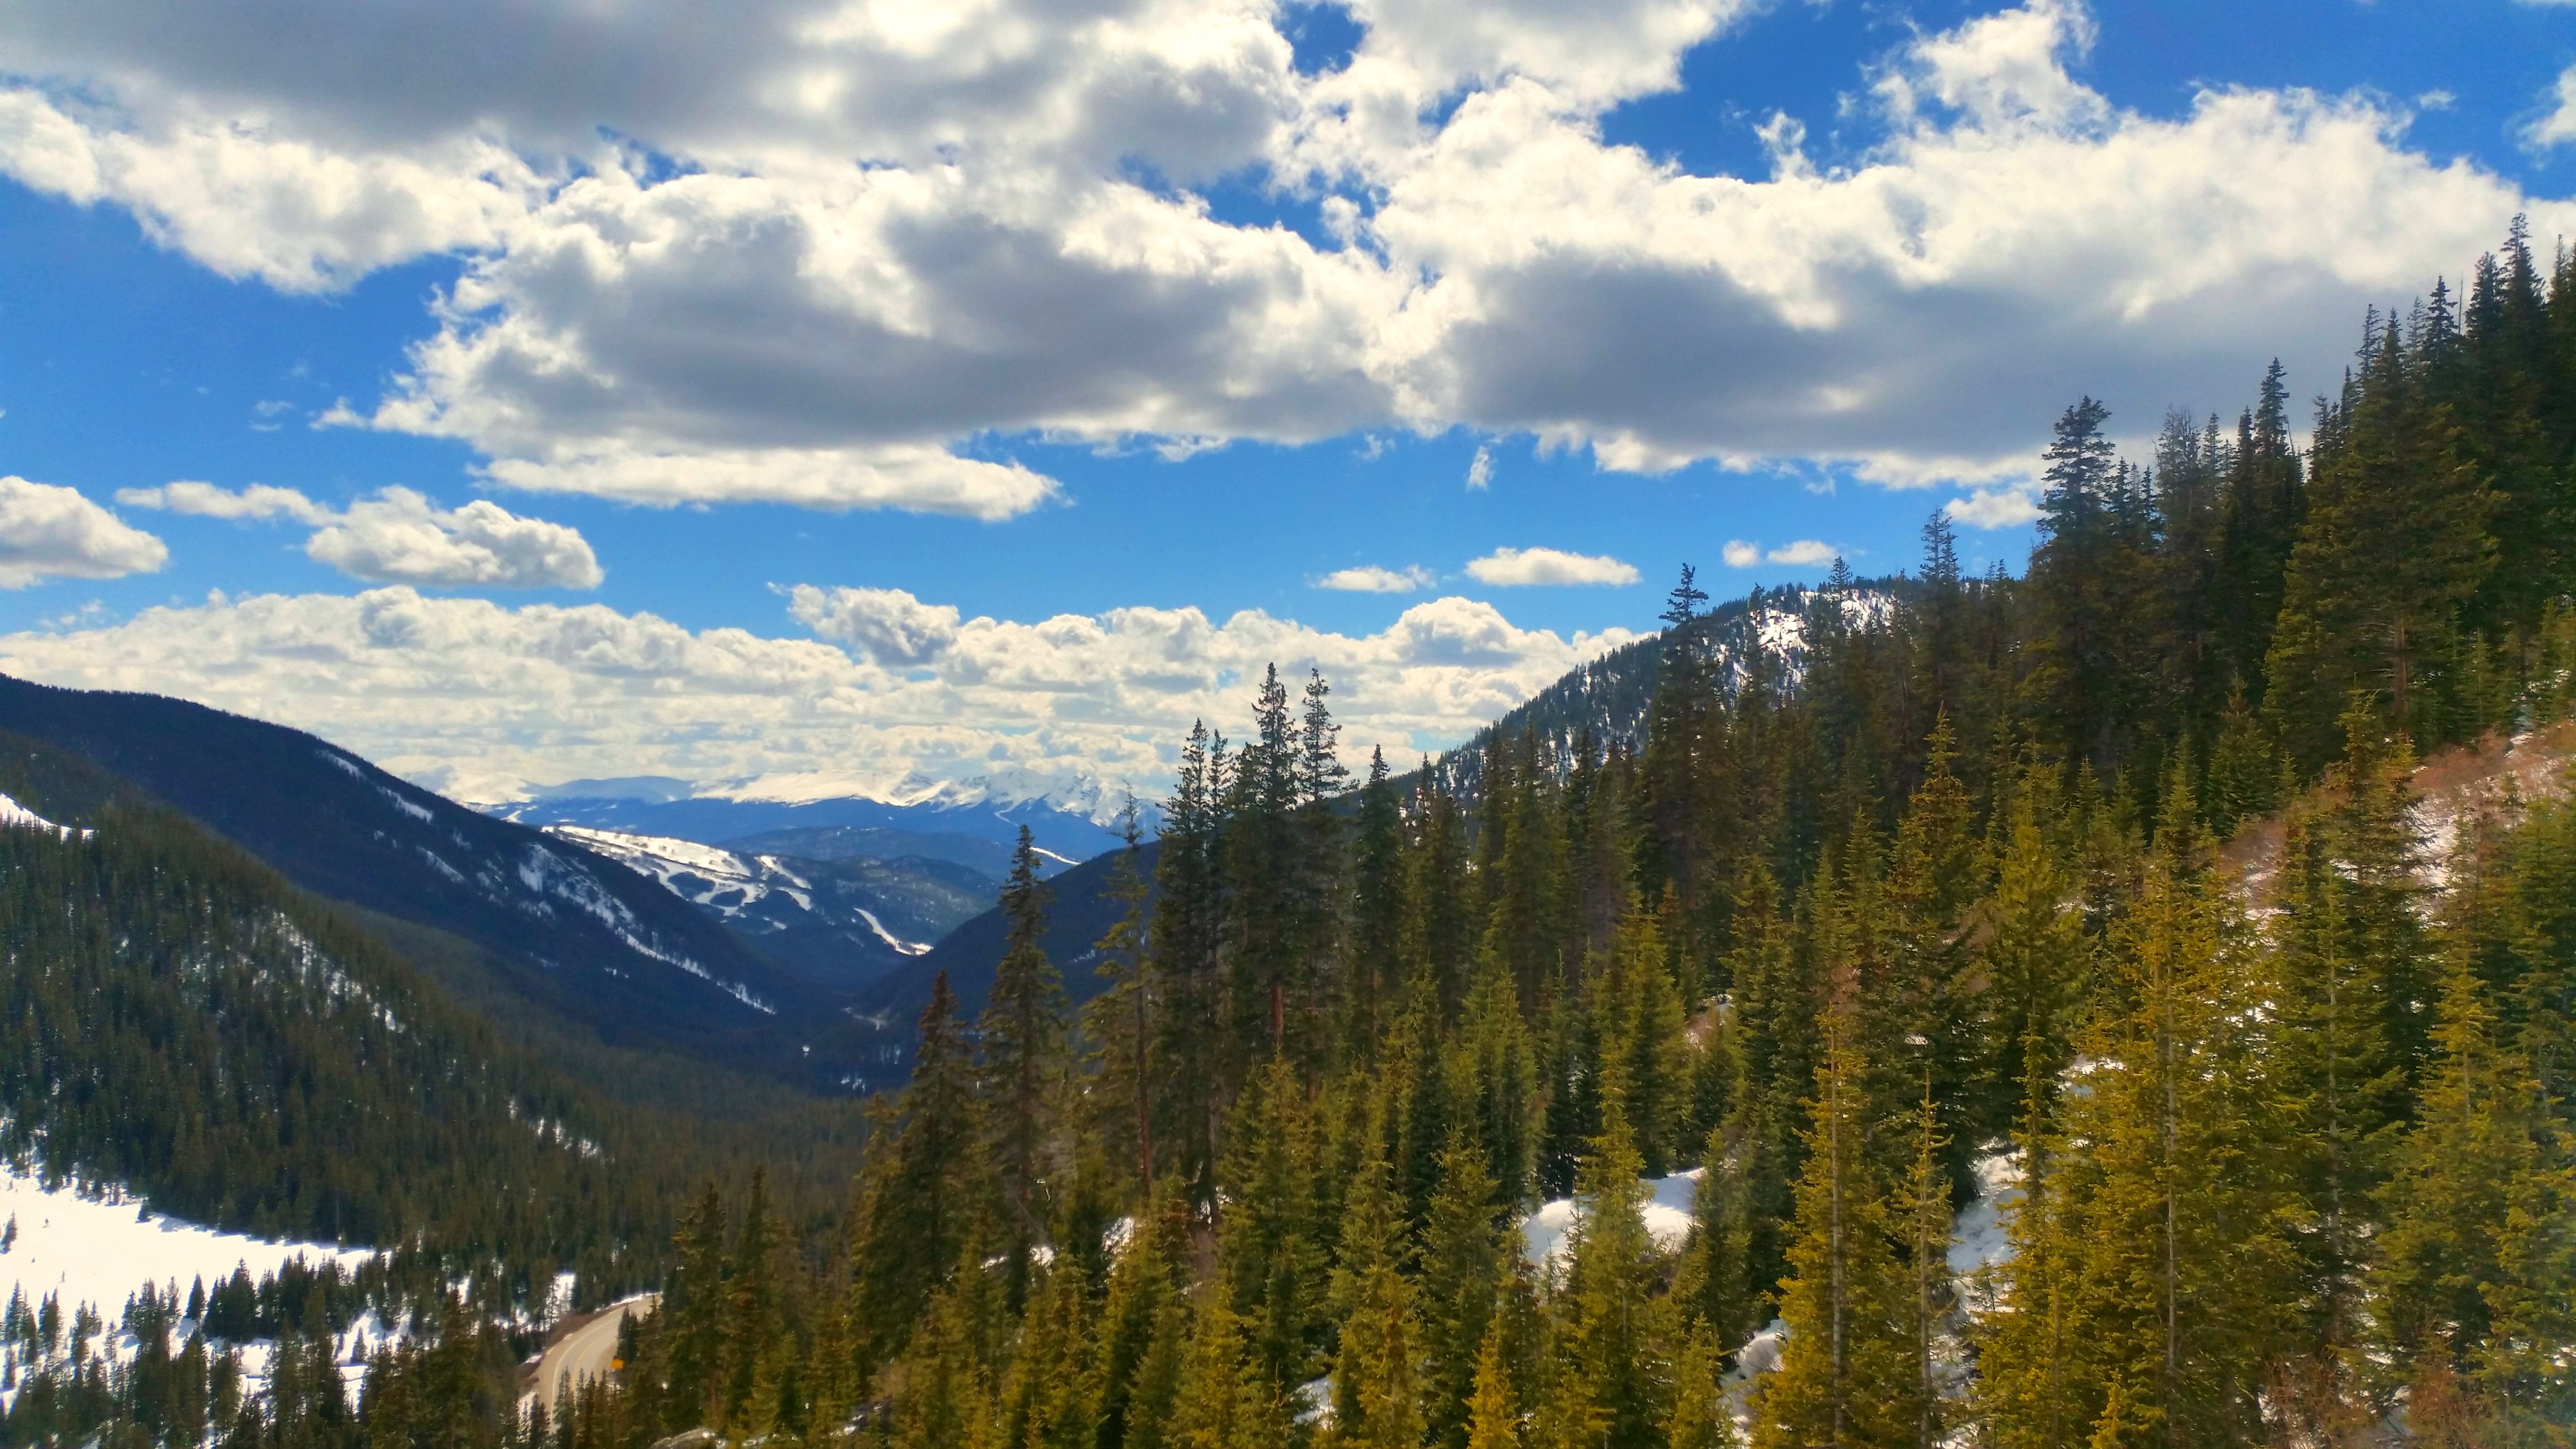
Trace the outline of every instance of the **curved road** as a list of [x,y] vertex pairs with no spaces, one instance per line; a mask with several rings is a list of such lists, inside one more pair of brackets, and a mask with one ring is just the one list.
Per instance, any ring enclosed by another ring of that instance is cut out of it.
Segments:
[[549,1347],[540,1361],[536,1386],[537,1397],[553,1417],[559,1387],[576,1387],[583,1381],[607,1378],[614,1360],[620,1322],[626,1315],[649,1316],[658,1305],[659,1294],[649,1294],[614,1305]]

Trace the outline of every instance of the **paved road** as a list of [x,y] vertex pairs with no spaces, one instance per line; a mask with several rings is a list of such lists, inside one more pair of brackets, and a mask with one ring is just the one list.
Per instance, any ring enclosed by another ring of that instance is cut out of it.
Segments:
[[555,1409],[558,1390],[568,1384],[575,1387],[584,1380],[605,1379],[611,1370],[617,1344],[620,1320],[629,1315],[650,1315],[658,1305],[658,1294],[649,1294],[611,1307],[593,1320],[570,1333],[548,1348],[539,1365],[536,1392],[551,1416]]

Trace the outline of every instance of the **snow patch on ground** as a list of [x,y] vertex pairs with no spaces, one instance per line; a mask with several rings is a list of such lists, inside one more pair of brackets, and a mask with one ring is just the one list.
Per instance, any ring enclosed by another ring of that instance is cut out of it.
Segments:
[[93,1189],[94,1197],[69,1184],[50,1190],[32,1173],[9,1167],[0,1178],[0,1221],[15,1221],[16,1237],[0,1256],[0,1300],[15,1291],[32,1306],[48,1295],[58,1295],[67,1321],[78,1304],[90,1304],[111,1326],[119,1320],[127,1299],[148,1282],[165,1291],[174,1284],[183,1303],[193,1282],[202,1278],[210,1290],[244,1266],[255,1281],[300,1258],[315,1268],[335,1259],[350,1271],[374,1256],[372,1251],[293,1241],[276,1242],[216,1230],[150,1212],[135,1197],[115,1188]]
[[864,908],[858,908],[858,913],[874,933],[898,953],[911,956],[925,955],[933,949],[933,943],[912,943],[898,938],[888,931],[874,914]]
[[[1639,1179],[1649,1195],[1640,1212],[1646,1227],[1659,1249],[1677,1251],[1689,1235],[1700,1170],[1696,1168],[1664,1177]],[[1550,1200],[1523,1220],[1524,1255],[1531,1264],[1543,1269],[1560,1256],[1580,1216],[1575,1198]]]
[[[1958,1303],[1936,1348],[1936,1369],[1946,1398],[1965,1394],[1969,1377],[1963,1331],[1968,1320],[1989,1308],[1993,1271],[2011,1261],[2010,1216],[2022,1193],[2022,1153],[1999,1144],[1972,1160],[1971,1169],[1978,1184],[1978,1194],[1956,1212],[1946,1259]],[[1721,1379],[1722,1401],[1743,1435],[1750,1435],[1751,1398],[1759,1376],[1779,1369],[1790,1336],[1788,1326],[1776,1318],[1735,1352],[1733,1365]]]
[[63,839],[69,839],[74,837],[87,838],[92,832],[86,829],[75,831],[70,827],[62,826],[39,815],[5,794],[0,794],[0,827],[39,829],[52,833]]
[[377,791],[399,812],[425,824],[434,823],[435,817],[431,810],[405,797],[389,787],[379,786]]
[[1978,1156],[1971,1165],[1979,1185],[1979,1194],[1956,1214],[1946,1262],[1954,1277],[1965,1278],[2011,1260],[2008,1226],[2010,1210],[2022,1197],[2022,1156],[2018,1150],[2000,1150]]

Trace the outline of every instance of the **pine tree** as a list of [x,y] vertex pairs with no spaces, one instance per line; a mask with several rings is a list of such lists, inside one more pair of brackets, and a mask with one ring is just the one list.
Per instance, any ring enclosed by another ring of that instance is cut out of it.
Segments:
[[774,1409],[774,1385],[771,1402],[765,1405],[756,1391],[760,1371],[785,1327],[778,1258],[778,1226],[770,1212],[766,1168],[754,1169],[727,1265],[723,1336],[707,1421],[734,1427],[764,1409]]
[[1315,1129],[1295,1070],[1276,1058],[1245,1090],[1238,1112],[1225,1180],[1234,1199],[1222,1219],[1218,1257],[1231,1333],[1240,1336],[1265,1394],[1276,1399],[1313,1377],[1326,1323],[1326,1260]]
[[871,1371],[900,1349],[931,1293],[966,1250],[982,1207],[982,1182],[971,1064],[957,1017],[956,1001],[943,970],[934,980],[931,998],[922,1015],[913,1076],[896,1113],[878,1118],[876,1139],[888,1145],[872,1155],[860,1186],[852,1253],[852,1303],[862,1371]]
[[672,1428],[695,1427],[717,1390],[724,1339],[726,1299],[722,1272],[726,1242],[726,1217],[720,1190],[710,1181],[693,1211],[683,1218],[675,1238],[679,1263],[664,1297],[665,1336],[669,1344],[666,1379],[671,1410],[690,1421]]
[[1895,1252],[1886,1191],[1869,1165],[1864,1083],[1869,1069],[1858,1045],[1857,984],[1846,966],[1824,1020],[1824,1051],[1810,1108],[1805,1169],[1798,1178],[1795,1235],[1788,1252],[1793,1276],[1783,1284],[1781,1314],[1790,1331],[1779,1371],[1762,1385],[1752,1404],[1754,1449],[1816,1449],[1913,1443],[1920,1417],[1909,1286]]
[[2446,407],[2428,403],[2392,329],[2387,330],[2343,408],[2320,427],[2320,457],[2310,491],[2307,517],[2290,559],[2277,631],[2267,665],[2266,719],[2294,762],[2311,771],[2327,761],[2347,694],[2357,688],[2387,702],[2388,718],[2419,738],[2441,736],[2426,686],[2441,683],[2435,669],[2453,644],[2461,607],[2481,586],[2494,564],[2494,494],[2463,455],[2460,432]]
[[1089,1299],[1079,1273],[1060,1268],[1042,1273],[1031,1293],[1021,1341],[1010,1367],[1000,1418],[1001,1442],[1027,1449],[1094,1449],[1100,1426],[1097,1373]]
[[1361,1449],[1417,1449],[1426,1432],[1417,1377],[1422,1338],[1414,1310],[1414,1289],[1398,1269],[1403,1253],[1401,1206],[1381,1150],[1382,1129],[1363,1132],[1368,1146],[1352,1179],[1339,1238],[1340,1260],[1334,1272],[1334,1298],[1340,1310],[1339,1346],[1332,1374],[1334,1443]]
[[1403,947],[1406,910],[1404,821],[1382,750],[1372,749],[1369,770],[1360,795],[1352,871],[1354,887],[1350,936],[1352,1024],[1349,1033],[1363,1044],[1364,1061],[1375,1058],[1384,1019],[1409,994]]
[[2443,980],[2438,1062],[2426,1087],[2421,1117],[2399,1153],[2378,1289],[2385,1300],[2389,1346],[2421,1383],[2455,1375],[2476,1389],[2486,1408],[2521,1430],[2495,1442],[2547,1442],[2523,1437],[2543,1423],[2565,1424],[2576,1405],[2576,1310],[2565,1289],[2576,1277],[2576,1140],[2533,1082],[2527,1065],[2497,1041],[2495,1018],[2462,954],[2455,952]]
[[2078,885],[2047,833],[2046,798],[2038,779],[2027,777],[1998,817],[1998,866],[1993,891],[1973,910],[1984,942],[1977,951],[1987,984],[1978,1021],[1985,1047],[1973,1133],[1982,1138],[2035,1130],[2040,1124],[2019,1118],[2032,1105],[2044,1106],[2070,1057],[2078,1014],[2089,984],[2091,944],[2084,935],[2082,916],[2066,908]]
[[1496,1289],[1504,1274],[1504,1232],[1498,1210],[1497,1187],[1475,1135],[1461,1127],[1439,1156],[1440,1182],[1430,1204],[1422,1235],[1419,1309],[1423,1344],[1422,1389],[1428,1430],[1435,1444],[1451,1449],[1466,1449],[1481,1355],[1493,1324]]
[[1120,914],[1094,945],[1100,962],[1095,971],[1107,984],[1083,1009],[1084,1035],[1091,1044],[1093,1092],[1100,1103],[1098,1131],[1105,1140],[1122,1143],[1141,1199],[1153,1200],[1155,1179],[1153,1024],[1154,1001],[1146,956],[1151,888],[1141,867],[1142,838],[1137,805],[1131,795],[1119,819],[1123,845],[1111,867],[1103,897],[1120,905]]
[[1629,1132],[1623,1104],[1615,1092],[1604,1101],[1602,1130],[1580,1168],[1575,1225],[1569,1237],[1561,1311],[1562,1362],[1550,1411],[1563,1426],[1567,1442],[1636,1449],[1656,1444],[1670,1410],[1671,1313],[1668,1300],[1653,1293],[1662,1258],[1641,1216],[1645,1193],[1638,1176],[1642,1163]]
[[1722,1352],[1706,1324],[1691,1328],[1674,1363],[1674,1404],[1668,1431],[1669,1449],[1730,1449],[1736,1442],[1735,1426],[1721,1387]]
[[1042,948],[1050,891],[1040,880],[1031,830],[1022,824],[1000,903],[1006,923],[1006,944],[979,1028],[986,1076],[991,1085],[989,1158],[996,1176],[1014,1298],[1025,1292],[1032,1249],[1043,1242],[1048,1207],[1043,1198],[1049,1165],[1045,1160],[1058,1084],[1065,1067],[1064,991],[1061,976]]
[[1169,1119],[1157,1136],[1168,1145],[1168,1156],[1194,1201],[1204,1207],[1214,1202],[1221,1125],[1228,1098],[1224,988],[1222,969],[1224,875],[1222,849],[1226,765],[1224,740],[1196,722],[1182,747],[1175,788],[1164,807],[1151,922],[1148,987],[1154,1008],[1152,1100]]
[[1821,998],[1813,972],[1814,960],[1779,912],[1773,878],[1766,865],[1748,862],[1736,892],[1737,947],[1732,957],[1733,1003],[1742,1072],[1723,1131],[1730,1220],[1744,1223],[1742,1283],[1751,1300],[1740,1300],[1739,1327],[1749,1327],[1771,1316],[1765,1309],[1788,1270],[1785,1224],[1792,1211],[1792,1188],[1804,1156],[1802,1104],[1811,1088],[1818,1059],[1817,1028]]
[[901,1364],[901,1387],[895,1399],[891,1443],[899,1449],[1004,1449],[992,1444],[993,1430],[986,1366],[976,1354],[963,1315],[954,1299],[943,1291],[931,1300]]
[[1686,1036],[1685,1011],[1668,969],[1666,948],[1655,919],[1632,893],[1594,986],[1603,1070],[1615,1073],[1646,1175],[1664,1177],[1694,1146],[1686,1140],[1692,1085],[1692,1056]]
[[1472,1393],[1468,1404],[1465,1449],[1519,1449],[1521,1417],[1510,1377],[1503,1322],[1497,1317],[1479,1347]]
[[1170,1419],[1171,1431],[1164,1441],[1172,1449],[1272,1449],[1286,1440],[1285,1408],[1256,1363],[1247,1361],[1241,1324],[1221,1299],[1209,1298],[1199,1304]]

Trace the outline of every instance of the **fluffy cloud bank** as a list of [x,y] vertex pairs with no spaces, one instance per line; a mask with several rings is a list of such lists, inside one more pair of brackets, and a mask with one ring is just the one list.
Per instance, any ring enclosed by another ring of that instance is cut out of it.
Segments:
[[[1305,441],[1362,428],[1463,426],[1589,450],[1603,467],[1652,472],[1700,459],[1837,458],[1884,482],[1991,481],[2019,469],[2059,391],[2079,386],[2144,419],[2174,400],[2226,406],[2276,350],[2317,380],[2349,347],[2358,309],[2455,274],[2525,209],[2541,235],[2576,229],[2576,209],[2407,148],[2405,115],[2378,98],[2212,90],[2174,119],[2123,112],[2069,74],[2094,32],[2078,0],[2036,0],[1905,42],[1873,67],[1847,128],[1877,140],[1848,167],[1818,170],[1793,119],[1775,118],[1769,176],[1699,176],[1600,137],[1609,107],[1677,84],[1684,50],[1724,39],[1750,0],[1625,0],[1585,7],[1483,0],[1358,0],[1362,37],[1347,66],[1301,73],[1271,0],[989,0],[949,7],[759,0],[721,9],[552,3],[146,5],[137,0],[27,0],[0,45],[0,171],[51,194],[129,208],[158,239],[222,273],[312,291],[427,253],[466,258],[404,376],[350,420],[467,441],[499,482],[660,504],[755,499],[1004,518],[1046,503],[1056,485],[1006,456],[1013,436],[1194,446],[1234,439]],[[1317,202],[1325,235],[1221,218],[1201,197],[1220,180]]]
[[1466,564],[1467,573],[1480,582],[1497,587],[1543,586],[1623,586],[1639,582],[1640,574],[1636,567],[1609,556],[1588,556],[1545,547],[1522,549],[1504,547]]
[[156,571],[167,562],[167,547],[155,536],[131,527],[72,488],[42,483],[13,475],[0,477],[0,588],[20,590],[50,577],[104,579]]
[[1723,560],[1729,567],[1748,568],[1763,562],[1809,567],[1831,563],[1840,553],[1833,546],[1817,540],[1800,540],[1765,551],[1759,544],[1734,539],[1723,547]]
[[572,527],[512,514],[488,500],[475,500],[456,510],[442,510],[416,491],[392,486],[335,514],[296,490],[256,484],[234,493],[203,482],[183,480],[154,488],[120,490],[118,501],[134,506],[233,520],[290,519],[316,529],[305,547],[309,556],[362,581],[447,586],[596,588],[605,576],[588,542]]
[[1376,744],[1396,758],[1452,743],[1590,658],[1637,636],[1618,630],[1569,637],[1516,627],[1490,605],[1452,597],[1417,603],[1381,633],[1345,636],[1251,610],[1217,621],[1194,609],[1130,608],[1026,622],[977,617],[894,590],[800,586],[788,594],[789,613],[820,638],[768,638],[739,629],[689,630],[654,616],[595,605],[504,607],[483,599],[427,597],[403,586],[344,596],[258,596],[152,609],[114,627],[0,637],[0,670],[53,684],[167,692],[307,729],[431,783],[656,774],[703,780],[763,775],[828,776],[837,788],[889,793],[940,781],[996,777],[1040,788],[1130,784],[1149,797],[1165,787],[1178,740],[1198,718],[1239,737],[1263,669],[1323,670],[1355,764]]
[[1432,571],[1417,565],[1398,570],[1375,565],[1364,565],[1335,570],[1315,580],[1313,586],[1327,590],[1375,593],[1411,593],[1431,586],[1437,579]]

